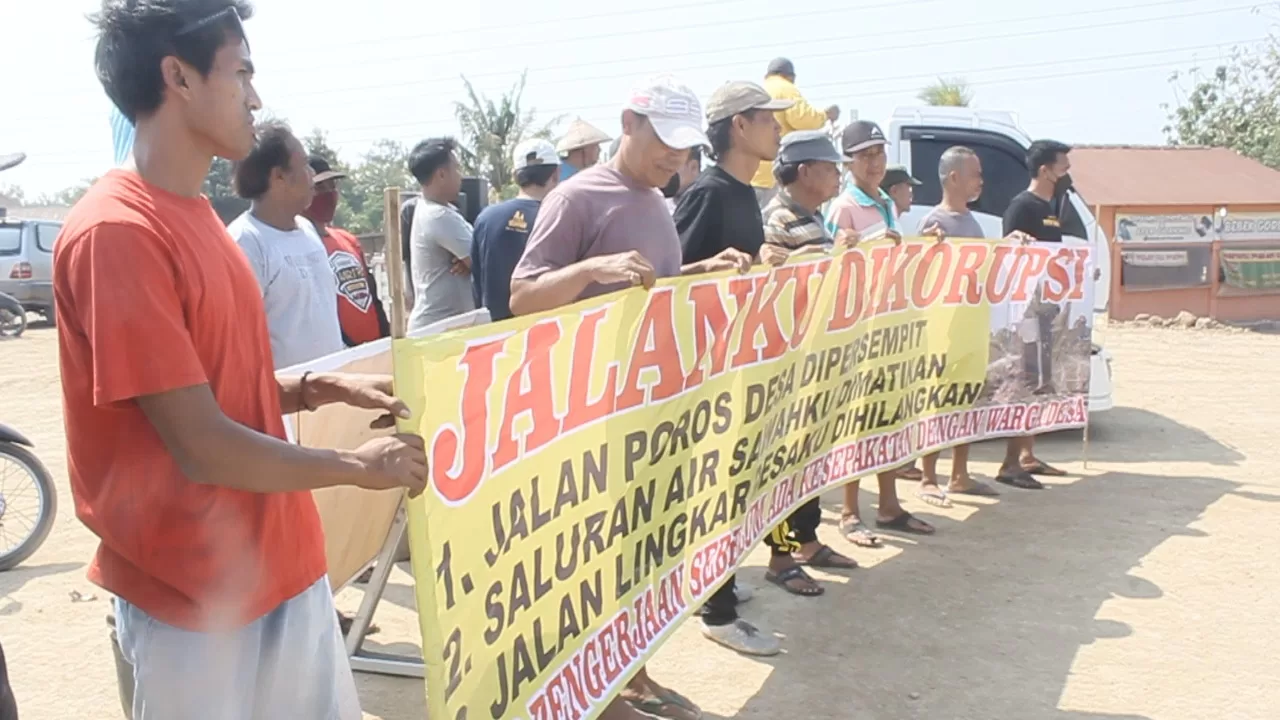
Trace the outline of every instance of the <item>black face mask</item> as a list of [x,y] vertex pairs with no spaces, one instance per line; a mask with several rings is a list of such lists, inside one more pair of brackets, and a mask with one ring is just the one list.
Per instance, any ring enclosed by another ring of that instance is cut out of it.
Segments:
[[1054,187],[1054,195],[1060,197],[1065,195],[1073,186],[1073,181],[1069,173],[1067,173],[1058,178]]
[[670,199],[676,197],[680,189],[681,181],[679,173],[673,175],[667,184],[662,189],[662,193],[665,198]]

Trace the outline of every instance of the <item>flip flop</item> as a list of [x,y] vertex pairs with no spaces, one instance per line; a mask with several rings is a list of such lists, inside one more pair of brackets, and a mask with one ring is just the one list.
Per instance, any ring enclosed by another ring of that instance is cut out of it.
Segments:
[[822,569],[855,569],[859,566],[856,560],[842,555],[827,545],[823,545],[807,560],[795,558],[799,564]]
[[841,518],[839,529],[846,540],[858,547],[871,548],[879,548],[882,544],[879,538],[859,519],[852,517]]
[[996,476],[996,481],[1019,489],[1036,490],[1043,489],[1044,485],[1030,474],[1024,471],[1013,473],[1000,472]]
[[663,692],[654,697],[637,700],[625,699],[631,706],[638,711],[649,716],[671,720],[701,720],[703,713],[699,708],[686,698],[672,690],[667,689]]
[[[915,517],[910,512],[904,511],[899,515],[891,520],[884,521],[876,519],[876,528],[887,530],[892,530],[909,534],[931,536],[937,531],[932,526]],[[930,529],[927,530],[913,526],[912,521],[919,523]]]
[[949,499],[946,491],[939,489],[925,491],[923,490],[917,491],[917,497],[924,502],[929,505],[940,508],[951,508],[952,504]]
[[[803,597],[815,597],[823,594],[826,590],[815,582],[805,571],[802,566],[796,565],[777,573],[766,571],[765,577],[767,581],[776,585],[791,594]],[[803,579],[815,584],[805,588],[800,588],[789,585],[788,581]]]
[[974,496],[991,497],[996,497],[1000,495],[999,492],[985,483],[975,480],[972,487],[962,490],[948,490],[949,493]]
[[1027,467],[1022,467],[1023,471],[1031,475],[1054,476],[1058,477],[1068,475],[1065,471],[1049,465],[1037,459],[1035,466]]
[[921,469],[913,466],[908,466],[895,471],[895,475],[896,479],[915,481],[920,481],[923,477],[923,473]]

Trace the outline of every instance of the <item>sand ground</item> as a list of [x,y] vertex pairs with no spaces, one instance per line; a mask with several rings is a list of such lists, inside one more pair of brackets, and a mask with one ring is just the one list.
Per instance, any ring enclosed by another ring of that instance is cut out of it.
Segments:
[[[1280,613],[1280,481],[1272,472],[1280,463],[1280,371],[1280,335],[1112,326],[1105,337],[1114,357],[1117,409],[1095,417],[1088,470],[1083,467],[1079,432],[1042,439],[1042,455],[1073,473],[1044,492],[1006,490],[999,500],[964,500],[951,510],[928,509],[901,486],[909,508],[939,525],[937,537],[892,541],[882,550],[848,550],[827,514],[822,538],[855,556],[865,567],[843,576],[827,575],[828,593],[817,600],[789,597],[761,580],[766,555],[758,550],[739,577],[758,591],[742,614],[784,637],[785,654],[769,660],[745,659],[702,640],[696,622],[687,623],[657,656],[651,672],[701,704],[709,718],[1092,720],[1263,720],[1280,716],[1280,657],[1270,637]],[[0,575],[0,631],[22,720],[116,720],[121,717],[106,629],[107,597],[83,577],[96,540],[74,519],[67,485],[54,330],[35,327],[20,340],[0,342],[0,418],[29,435],[58,481],[62,504],[54,531],[43,548],[20,568]],[[366,717],[396,720],[424,717],[423,684],[417,680],[360,675],[358,681]],[[419,647],[408,575],[398,568],[376,619],[383,631],[368,642],[375,649],[408,652]],[[975,450],[975,471],[990,478],[1002,448],[991,443]],[[339,596],[340,607],[355,609],[361,591],[348,589]]]

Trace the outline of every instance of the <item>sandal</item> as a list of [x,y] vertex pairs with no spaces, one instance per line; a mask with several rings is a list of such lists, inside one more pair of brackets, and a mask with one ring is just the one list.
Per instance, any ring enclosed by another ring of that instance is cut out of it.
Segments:
[[855,560],[839,553],[829,546],[823,544],[809,559],[794,557],[799,564],[822,569],[855,569],[859,566]]
[[961,490],[957,490],[947,489],[948,493],[987,497],[997,497],[1000,493],[987,484],[980,481],[972,480],[973,484],[971,487]]
[[1054,476],[1059,477],[1068,475],[1065,471],[1049,465],[1037,459],[1034,465],[1022,468],[1023,472],[1033,475]]
[[918,535],[933,535],[936,530],[929,524],[917,518],[910,513],[904,510],[901,514],[890,520],[883,521],[876,519],[876,527],[880,529],[891,530]]
[[859,547],[870,548],[881,548],[881,541],[858,517],[848,516],[841,519],[839,529],[846,540]]
[[923,478],[923,474],[922,470],[912,465],[901,468],[894,471],[896,479],[911,481],[919,481]]
[[1030,474],[1024,471],[1020,471],[1011,473],[1004,471],[1000,471],[996,476],[996,481],[1017,488],[1031,490],[1035,490],[1044,489],[1044,485]]
[[626,702],[639,712],[655,717],[670,720],[700,720],[704,717],[702,711],[688,699],[670,689],[664,689],[661,694],[643,699],[626,699]]
[[[766,571],[765,579],[791,594],[804,597],[815,597],[823,594],[826,590],[815,582],[805,571],[802,566],[796,565],[777,573]],[[797,587],[787,583],[796,580],[804,580],[813,584],[807,587]]]
[[940,508],[951,508],[952,504],[947,495],[946,491],[939,489],[931,489],[929,490],[917,490],[917,497],[924,502],[929,505]]

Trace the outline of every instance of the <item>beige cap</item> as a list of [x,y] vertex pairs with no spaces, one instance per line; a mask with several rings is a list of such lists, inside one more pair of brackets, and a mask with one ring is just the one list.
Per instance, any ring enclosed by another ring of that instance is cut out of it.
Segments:
[[608,142],[611,138],[602,131],[578,117],[569,127],[565,134],[558,142],[555,149],[559,153],[563,155],[577,149]]
[[717,122],[754,109],[777,111],[788,109],[794,105],[794,100],[773,99],[764,88],[754,83],[743,81],[726,83],[714,92],[706,107],[706,120],[709,125]]

